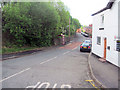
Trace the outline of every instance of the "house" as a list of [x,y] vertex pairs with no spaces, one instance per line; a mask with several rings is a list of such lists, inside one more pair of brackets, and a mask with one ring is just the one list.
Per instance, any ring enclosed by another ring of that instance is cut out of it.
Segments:
[[110,62],[115,65],[120,67],[120,0],[110,0],[105,8],[104,8],[97,12],[93,14],[92,13],[93,19],[93,23],[92,40],[92,53],[95,54],[100,57],[109,62]]
[[86,33],[86,34],[92,38],[92,24],[88,25],[90,26],[84,26],[82,30],[81,31]]
[[93,35],[92,34],[92,24],[90,24],[89,27],[89,34]]
[[92,24],[88,25],[90,26],[86,26],[82,29],[86,30],[84,31],[90,35],[92,34]]
[[81,28],[77,29],[76,33],[77,31],[77,33],[81,33],[81,29],[79,29]]

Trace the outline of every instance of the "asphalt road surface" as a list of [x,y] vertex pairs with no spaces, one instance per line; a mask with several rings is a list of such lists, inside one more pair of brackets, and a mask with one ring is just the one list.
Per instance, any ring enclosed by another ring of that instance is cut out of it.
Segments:
[[85,80],[89,80],[90,78],[88,74],[88,65],[87,60],[89,53],[84,52],[80,52],[79,49],[80,49],[79,46],[86,38],[86,37],[80,35],[82,34],[77,34],[77,37],[69,44],[64,46],[56,47],[45,50],[38,52],[37,53],[22,57],[8,60],[3,61],[2,64],[2,80],[0,80],[1,85],[2,83],[2,88],[93,88],[91,84],[85,81]]

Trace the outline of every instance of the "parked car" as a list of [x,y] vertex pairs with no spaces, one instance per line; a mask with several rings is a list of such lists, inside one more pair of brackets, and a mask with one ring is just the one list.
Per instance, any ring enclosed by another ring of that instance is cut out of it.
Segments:
[[81,51],[86,51],[90,52],[91,50],[92,44],[91,43],[87,43],[83,42],[80,46],[80,51],[83,52]]
[[85,40],[84,43],[87,43],[92,44],[91,40],[87,39],[89,40]]
[[89,35],[83,32],[81,32],[82,35],[86,37],[89,37]]
[[85,37],[89,37],[89,35],[85,33],[84,35]]
[[84,33],[85,32],[81,32],[82,36]]

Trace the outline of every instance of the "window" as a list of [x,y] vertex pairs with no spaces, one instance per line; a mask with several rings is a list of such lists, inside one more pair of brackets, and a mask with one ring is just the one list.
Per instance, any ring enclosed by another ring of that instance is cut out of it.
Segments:
[[101,37],[97,37],[97,44],[100,45],[101,45]]
[[104,22],[104,15],[105,14],[101,15],[101,19],[102,23],[101,21],[102,25]]

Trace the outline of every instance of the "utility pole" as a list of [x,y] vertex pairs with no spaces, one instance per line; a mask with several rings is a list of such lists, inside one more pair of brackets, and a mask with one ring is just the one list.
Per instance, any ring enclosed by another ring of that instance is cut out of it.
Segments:
[[69,42],[70,40],[70,15],[69,17]]

